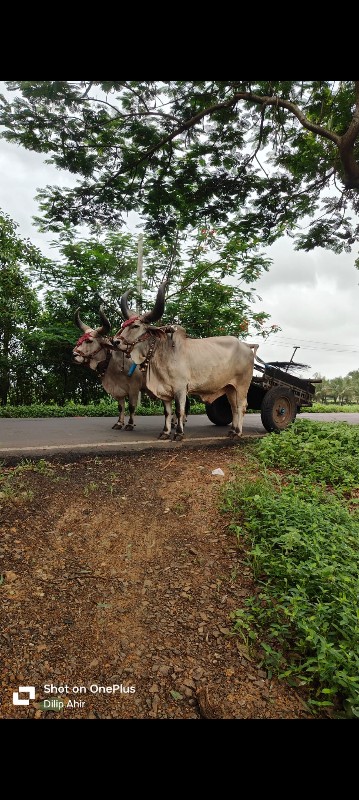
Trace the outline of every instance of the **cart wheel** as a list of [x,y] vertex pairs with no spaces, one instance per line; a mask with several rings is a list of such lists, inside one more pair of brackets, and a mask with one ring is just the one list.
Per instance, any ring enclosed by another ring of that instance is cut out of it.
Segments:
[[290,389],[283,387],[272,387],[265,395],[261,407],[261,417],[262,423],[268,432],[280,432],[287,428],[295,419],[297,411],[297,407],[296,400],[293,393]]
[[216,399],[213,403],[206,403],[205,406],[207,415],[210,421],[218,426],[226,426],[232,422],[232,412],[230,404],[226,395],[223,395]]

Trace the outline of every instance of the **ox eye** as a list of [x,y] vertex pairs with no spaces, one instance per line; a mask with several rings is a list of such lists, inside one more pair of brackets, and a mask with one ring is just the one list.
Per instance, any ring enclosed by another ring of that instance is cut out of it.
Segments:
[[141,326],[138,324],[133,324],[132,327],[133,329],[138,328]]

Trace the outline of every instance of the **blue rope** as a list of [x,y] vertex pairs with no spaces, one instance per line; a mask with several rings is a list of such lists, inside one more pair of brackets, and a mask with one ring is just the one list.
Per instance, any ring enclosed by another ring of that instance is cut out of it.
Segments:
[[135,370],[137,366],[137,364],[133,362],[132,362],[128,372],[128,377],[131,377]]

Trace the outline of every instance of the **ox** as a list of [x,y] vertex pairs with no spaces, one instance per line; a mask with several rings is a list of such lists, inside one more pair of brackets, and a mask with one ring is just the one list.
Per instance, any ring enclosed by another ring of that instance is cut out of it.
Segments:
[[[111,324],[106,317],[101,306],[100,311],[102,326],[94,329],[82,322],[79,315],[80,308],[75,312],[75,324],[82,330],[83,334],[76,344],[73,353],[75,362],[89,367],[97,373],[106,392],[118,401],[119,419],[112,428],[117,429],[134,430],[134,415],[138,400],[139,392],[146,389],[144,375],[137,369],[129,376],[131,369],[131,361],[125,358],[125,354],[116,350],[108,336],[111,328]],[[129,418],[126,426],[124,417],[126,396],[129,400]]]
[[120,330],[113,339],[114,345],[134,361],[145,375],[147,389],[163,401],[165,408],[165,424],[159,438],[170,439],[170,425],[171,403],[175,399],[177,419],[177,426],[174,436],[175,440],[182,440],[184,433],[185,409],[186,394],[195,394],[205,402],[210,403],[225,393],[232,409],[233,421],[228,436],[237,437],[242,434],[243,417],[247,406],[247,394],[253,376],[254,356],[258,345],[249,345],[240,341],[235,336],[224,336],[195,339],[188,338],[184,329],[177,326],[158,327],[148,324],[160,319],[164,311],[166,281],[159,286],[155,305],[152,311],[139,317],[134,315],[127,305],[129,289],[121,297],[121,310],[125,320]]

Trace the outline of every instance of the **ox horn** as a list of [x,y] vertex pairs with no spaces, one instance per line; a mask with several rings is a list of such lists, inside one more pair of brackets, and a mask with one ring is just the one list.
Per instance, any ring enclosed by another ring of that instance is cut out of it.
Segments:
[[120,299],[120,305],[122,314],[125,320],[127,320],[134,316],[134,312],[132,312],[128,306],[128,297],[131,291],[130,289],[129,289],[124,292]]
[[86,332],[89,330],[91,330],[90,326],[84,324],[80,318],[79,314],[80,308],[79,306],[76,311],[74,316],[74,320],[75,324],[78,328],[84,332]]
[[141,316],[141,321],[145,323],[155,322],[159,320],[162,316],[164,312],[165,304],[165,291],[167,284],[167,280],[165,280],[159,287],[155,304],[152,310],[148,312]]
[[103,309],[103,305],[101,305],[99,311],[101,320],[103,324],[100,328],[96,329],[99,334],[103,334],[105,335],[109,333],[111,329],[111,324],[107,318],[105,314]]

